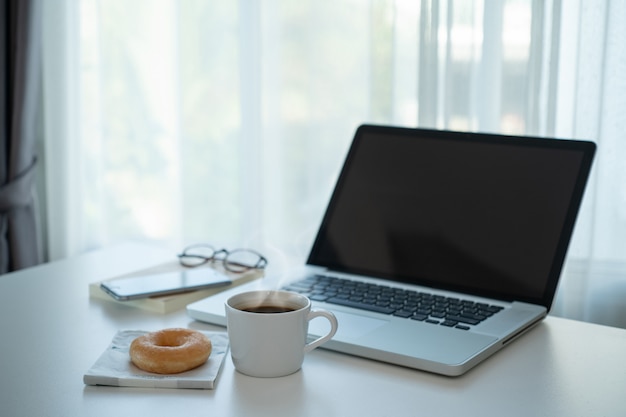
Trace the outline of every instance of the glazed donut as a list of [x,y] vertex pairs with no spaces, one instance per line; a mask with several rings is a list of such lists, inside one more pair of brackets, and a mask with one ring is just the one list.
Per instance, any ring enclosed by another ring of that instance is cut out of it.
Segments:
[[131,360],[136,366],[145,371],[161,374],[171,374],[183,372],[197,367],[205,363],[211,353],[212,345],[208,337],[198,331],[181,328],[171,328],[149,333],[138,337],[131,342],[129,352]]

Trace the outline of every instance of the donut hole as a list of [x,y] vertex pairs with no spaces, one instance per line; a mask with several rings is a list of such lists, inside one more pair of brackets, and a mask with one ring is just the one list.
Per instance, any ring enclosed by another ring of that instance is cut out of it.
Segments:
[[184,345],[187,341],[187,339],[185,338],[177,338],[173,339],[167,338],[160,337],[162,338],[157,338],[154,342],[155,345],[161,347],[180,347]]

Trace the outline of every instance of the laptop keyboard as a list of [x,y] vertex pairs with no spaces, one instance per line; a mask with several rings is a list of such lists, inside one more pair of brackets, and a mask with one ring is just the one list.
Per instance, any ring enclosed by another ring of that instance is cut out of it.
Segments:
[[287,285],[282,289],[301,293],[313,300],[355,308],[444,326],[467,330],[500,311],[503,307],[422,292],[367,283],[322,275],[314,275]]

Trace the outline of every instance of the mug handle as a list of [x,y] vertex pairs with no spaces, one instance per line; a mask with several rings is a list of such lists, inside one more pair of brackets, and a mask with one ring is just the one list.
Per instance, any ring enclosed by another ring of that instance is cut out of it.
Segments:
[[338,322],[335,316],[332,312],[325,310],[311,310],[307,317],[307,321],[311,321],[313,319],[317,317],[324,317],[330,322],[331,326],[329,333],[310,342],[304,346],[304,353],[308,352],[318,347],[332,338],[335,334],[338,328]]

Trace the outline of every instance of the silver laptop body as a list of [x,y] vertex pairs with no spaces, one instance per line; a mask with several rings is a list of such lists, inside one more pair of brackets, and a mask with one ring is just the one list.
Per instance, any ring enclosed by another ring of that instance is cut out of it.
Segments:
[[[538,138],[363,125],[358,128],[305,266],[286,283],[270,277],[235,288],[189,305],[186,310],[193,319],[225,326],[224,303],[231,294],[259,288],[302,289],[297,282],[306,277],[320,276],[324,279],[341,278],[361,284],[374,283],[394,291],[402,289],[443,300],[460,300],[469,305],[489,306],[494,313],[478,322],[453,316],[459,323],[440,317],[399,316],[351,307],[349,303],[313,301],[314,307],[332,310],[339,320],[339,331],[323,348],[449,376],[460,376],[528,330],[546,316],[551,306],[595,152],[595,144],[587,141]],[[324,322],[313,320],[309,330],[311,336],[325,333]],[[304,290],[314,300],[318,293]]]

